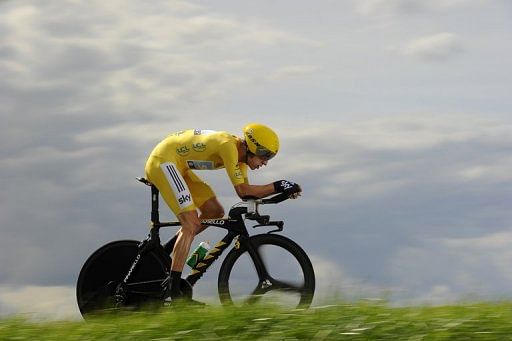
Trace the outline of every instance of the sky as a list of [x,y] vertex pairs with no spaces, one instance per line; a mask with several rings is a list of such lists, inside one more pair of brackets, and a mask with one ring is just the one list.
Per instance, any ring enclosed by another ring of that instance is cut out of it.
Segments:
[[[149,216],[149,192],[133,178],[143,175],[145,161],[153,146],[169,133],[188,128],[223,130],[240,135],[245,124],[257,121],[271,126],[281,138],[281,151],[265,168],[249,173],[251,183],[262,184],[285,178],[299,183],[303,189],[302,198],[264,210],[286,222],[284,234],[301,244],[313,261],[317,278],[316,304],[323,304],[334,296],[348,299],[381,298],[398,305],[447,303],[471,299],[512,299],[512,152],[511,96],[512,80],[512,4],[504,0],[374,0],[264,1],[243,2],[230,0],[150,1],[0,1],[0,227],[0,315],[30,312],[58,318],[79,316],[73,291],[81,265],[94,250],[112,240],[145,238]],[[213,187],[226,210],[238,201],[224,170],[199,173]],[[196,296],[213,301],[218,263],[197,287]],[[221,238],[219,231],[207,231],[195,241]],[[174,219],[169,211],[161,209],[162,219]]]

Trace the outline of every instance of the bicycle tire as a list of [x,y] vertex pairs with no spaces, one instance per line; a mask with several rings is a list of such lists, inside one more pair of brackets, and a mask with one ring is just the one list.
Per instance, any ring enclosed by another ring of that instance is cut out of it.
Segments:
[[[115,296],[117,287],[123,280],[127,274],[139,250],[138,246],[140,242],[132,240],[121,240],[111,242],[99,248],[86,260],[79,274],[76,291],[78,306],[81,313],[84,317],[88,314],[111,310],[116,308]],[[150,251],[141,258],[127,285],[132,285],[133,290],[128,290],[126,294],[125,307],[137,307],[161,300],[161,289],[160,284],[167,276],[170,259],[163,254]]]
[[[243,246],[233,248],[228,254],[222,264],[219,272],[218,283],[218,289],[220,300],[223,305],[238,305],[230,281],[235,278],[232,273],[239,262],[244,271],[252,271],[258,278],[253,277],[253,281],[250,285],[255,285],[254,281],[258,281],[256,288],[252,293],[243,299],[243,303],[256,303],[262,297],[268,293],[273,291],[290,292],[299,296],[298,301],[292,308],[298,307],[305,308],[309,307],[313,298],[315,287],[315,276],[313,267],[309,258],[305,252],[300,246],[290,239],[281,235],[271,234],[261,234],[250,237],[249,241],[261,256],[264,252],[263,248],[270,247],[277,249],[279,253],[286,257],[277,260],[281,262],[285,258],[290,257],[297,263],[296,270],[298,276],[302,278],[302,283],[290,285],[287,287],[281,283],[278,277],[281,274],[270,273],[272,270],[268,268],[269,260],[263,259],[265,266],[269,272],[271,285],[269,289],[264,289],[265,293],[255,295],[259,297],[255,299],[251,297],[254,292],[260,290],[258,286],[262,285],[261,279],[256,273],[256,268],[253,257],[249,253],[247,249]],[[253,265],[253,270],[247,270],[250,266],[242,261],[242,258]],[[281,264],[281,268],[288,267],[289,264]],[[272,305],[276,303],[276,300],[271,300]],[[252,277],[244,275],[244,277]]]

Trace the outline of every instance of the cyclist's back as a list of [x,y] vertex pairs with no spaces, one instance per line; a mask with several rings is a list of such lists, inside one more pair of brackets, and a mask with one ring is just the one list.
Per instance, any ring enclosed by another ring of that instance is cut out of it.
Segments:
[[178,132],[170,135],[158,144],[151,153],[150,157],[158,158],[164,162],[174,162],[180,173],[184,174],[189,170],[209,170],[225,168],[234,186],[244,182],[244,178],[246,178],[246,169],[245,164],[240,165],[238,161],[237,143],[238,138],[226,132],[220,131],[191,129]]

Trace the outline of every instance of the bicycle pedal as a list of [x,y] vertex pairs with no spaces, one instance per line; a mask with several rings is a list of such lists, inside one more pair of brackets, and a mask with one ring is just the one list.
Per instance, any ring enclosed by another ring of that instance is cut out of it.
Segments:
[[115,304],[116,308],[119,308],[125,306],[126,300],[126,299],[125,295],[116,294],[114,298],[115,300]]

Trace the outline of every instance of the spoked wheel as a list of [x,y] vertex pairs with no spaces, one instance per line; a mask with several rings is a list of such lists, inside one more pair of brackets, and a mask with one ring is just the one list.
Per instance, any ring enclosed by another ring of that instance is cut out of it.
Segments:
[[81,270],[77,284],[77,297],[79,309],[83,316],[91,313],[109,310],[121,306],[138,308],[143,305],[154,303],[161,303],[161,284],[167,276],[167,268],[170,262],[163,254],[158,254],[152,251],[142,256],[136,268],[132,273],[126,286],[120,290],[119,286],[127,274],[138,253],[138,241],[125,240],[112,242],[103,246],[92,254],[85,263]]
[[[263,234],[250,237],[250,242],[259,257],[249,252],[247,248],[242,246],[238,249],[232,249],[223,262],[219,273],[218,288],[221,301],[224,305],[265,304],[277,305],[290,308],[300,307],[307,308],[311,304],[315,287],[315,276],[311,262],[305,252],[293,241],[280,235],[270,234]],[[263,262],[259,262],[258,258]]]

